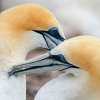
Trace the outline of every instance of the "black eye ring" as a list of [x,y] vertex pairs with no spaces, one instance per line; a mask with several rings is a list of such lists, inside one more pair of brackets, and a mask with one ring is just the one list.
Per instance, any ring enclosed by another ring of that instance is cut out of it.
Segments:
[[66,62],[67,62],[65,58],[62,54],[59,54],[58,56],[61,61],[65,63]]

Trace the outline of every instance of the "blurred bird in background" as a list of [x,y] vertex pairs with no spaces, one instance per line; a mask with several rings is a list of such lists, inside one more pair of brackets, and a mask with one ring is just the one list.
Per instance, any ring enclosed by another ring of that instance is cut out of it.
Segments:
[[[62,27],[64,31],[66,38],[66,39],[80,35],[92,35],[98,37],[100,37],[99,30],[100,32],[100,0],[58,0],[48,0],[50,1],[44,0],[19,0],[15,1],[11,0],[1,0],[0,3],[0,10],[2,11],[16,5],[32,2],[30,3],[36,3],[41,4],[51,10],[55,16],[56,16]],[[27,85],[28,89],[27,90],[28,95],[27,98],[28,100],[32,100],[33,94],[33,92],[36,93],[40,86],[41,86],[46,82],[52,78],[57,76],[60,73],[56,73],[56,75],[53,71],[51,76],[51,73],[37,74],[34,75],[33,73],[32,78],[29,74],[27,80],[27,83],[30,85]],[[37,50],[29,53],[26,59],[28,59],[43,53],[47,51],[45,50],[44,52],[44,50],[40,48],[38,51],[40,53],[37,53]],[[38,82],[41,80],[43,82]],[[34,76],[36,75],[36,77]],[[31,79],[31,83],[30,81]]]

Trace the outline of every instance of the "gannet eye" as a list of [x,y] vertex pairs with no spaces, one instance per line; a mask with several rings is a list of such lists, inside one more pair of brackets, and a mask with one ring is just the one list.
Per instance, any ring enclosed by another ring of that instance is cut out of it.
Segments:
[[51,28],[48,32],[49,35],[59,40],[64,41],[65,40],[59,33],[58,29],[56,27],[52,27],[54,28]]
[[59,33],[57,28],[55,27],[54,27],[49,30],[49,34],[52,36],[57,36]]
[[58,55],[59,59],[63,62],[67,62],[66,61],[65,57],[61,54]]

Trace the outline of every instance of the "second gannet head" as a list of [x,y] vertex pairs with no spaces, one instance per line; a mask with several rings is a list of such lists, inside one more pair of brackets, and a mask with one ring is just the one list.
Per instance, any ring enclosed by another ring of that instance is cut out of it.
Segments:
[[[34,67],[34,71],[35,71],[39,72],[39,68],[43,71],[46,69],[50,69],[54,70],[54,68],[58,68],[56,69],[61,70],[60,68],[61,68],[66,69],[64,73],[58,77],[48,82],[40,89],[35,98],[35,100],[44,100],[45,98],[48,100],[56,100],[54,99],[61,100],[99,100],[100,98],[100,39],[90,36],[82,36],[74,38],[65,41],[48,53],[49,57],[47,56],[46,55],[46,54],[41,56],[42,60],[38,59],[37,63],[39,67]],[[45,63],[44,64],[43,62],[43,56],[46,57],[44,61],[48,61]],[[38,62],[41,62],[39,65]],[[43,63],[44,65],[44,67],[43,68]],[[37,59],[36,57],[35,60]],[[51,65],[50,63],[51,61]],[[65,65],[65,68],[64,67]]]

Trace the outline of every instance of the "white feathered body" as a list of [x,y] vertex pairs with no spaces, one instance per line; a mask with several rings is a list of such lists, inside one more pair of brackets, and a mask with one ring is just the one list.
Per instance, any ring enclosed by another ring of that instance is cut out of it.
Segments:
[[52,80],[45,84],[39,91],[36,96],[34,100],[100,100],[100,91],[99,91],[95,93],[92,91],[90,91],[94,88],[88,85],[88,81],[87,72],[84,71],[80,69],[76,70],[78,69],[74,70],[76,69],[69,69],[71,70],[67,70],[67,72],[59,76],[59,77]]

